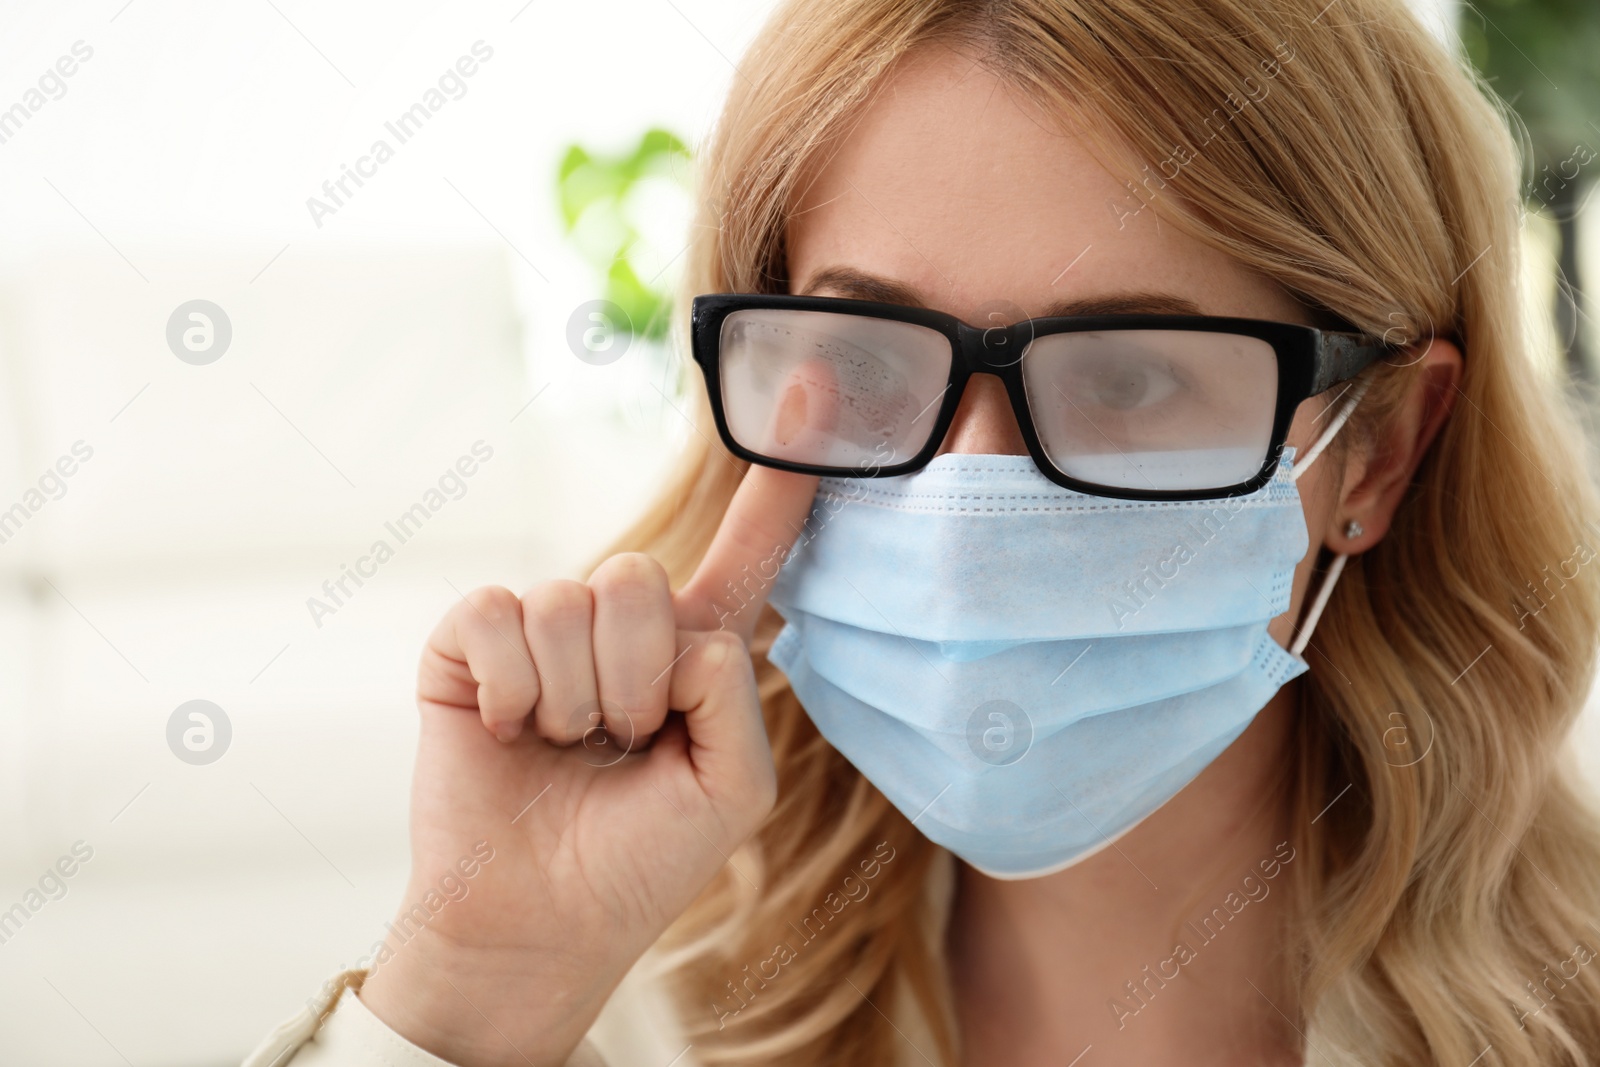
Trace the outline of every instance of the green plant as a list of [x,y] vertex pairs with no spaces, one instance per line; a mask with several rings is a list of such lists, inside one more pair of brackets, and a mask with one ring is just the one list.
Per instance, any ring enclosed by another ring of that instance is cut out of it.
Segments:
[[565,232],[604,280],[604,298],[618,305],[626,316],[621,326],[639,340],[660,343],[667,335],[672,298],[671,278],[664,278],[672,262],[652,272],[640,265],[645,251],[655,252],[658,259],[662,249],[640,248],[646,243],[640,213],[641,192],[652,183],[665,183],[688,194],[688,165],[691,154],[683,140],[666,129],[652,128],[641,135],[633,147],[617,155],[602,154],[575,142],[567,148],[557,172],[557,194]]
[[1594,186],[1600,127],[1593,120],[1600,112],[1600,9],[1593,0],[1470,0],[1462,5],[1459,26],[1466,55],[1514,110],[1526,128],[1531,175],[1525,193],[1531,205],[1548,213],[1557,226],[1557,265],[1559,275],[1554,312],[1558,335],[1564,339],[1569,370],[1578,377],[1595,377],[1581,322],[1585,318],[1578,252],[1578,215]]

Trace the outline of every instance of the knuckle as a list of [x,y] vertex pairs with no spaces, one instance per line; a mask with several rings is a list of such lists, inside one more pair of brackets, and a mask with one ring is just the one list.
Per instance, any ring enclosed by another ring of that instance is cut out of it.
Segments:
[[515,620],[518,616],[520,610],[516,596],[507,588],[499,586],[484,586],[473,590],[466,595],[465,600],[470,613],[484,617],[492,624]]
[[602,562],[590,577],[590,584],[598,595],[625,600],[647,600],[669,595],[669,584],[665,570],[659,562],[644,553],[628,552],[615,555]]
[[524,606],[530,616],[555,629],[587,628],[592,614],[592,598],[589,588],[580,582],[562,579],[544,582],[530,589],[523,599]]

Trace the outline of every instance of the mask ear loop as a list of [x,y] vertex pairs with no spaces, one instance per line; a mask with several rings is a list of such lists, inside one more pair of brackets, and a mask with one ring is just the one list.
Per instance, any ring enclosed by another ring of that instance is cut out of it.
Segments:
[[[1328,569],[1315,598],[1305,614],[1299,632],[1288,651],[1297,657],[1301,657],[1322,614],[1348,559],[1348,553],[1337,553]],[[1290,475],[1295,482],[1322,453],[1346,422],[1370,385],[1370,379],[1353,383],[1349,394],[1330,423],[1301,460],[1295,463]]]
[[1348,395],[1333,419],[1303,457],[1298,459],[1291,473],[1291,480],[1297,480],[1322,453],[1346,422],[1370,385],[1370,380],[1360,380],[1352,385]]
[[1338,553],[1330,565],[1317,595],[1307,612],[1300,631],[1289,650],[1291,654],[1303,658],[1303,652],[1308,645],[1313,631],[1330,597],[1336,582],[1340,576],[1348,558],[1348,554]]

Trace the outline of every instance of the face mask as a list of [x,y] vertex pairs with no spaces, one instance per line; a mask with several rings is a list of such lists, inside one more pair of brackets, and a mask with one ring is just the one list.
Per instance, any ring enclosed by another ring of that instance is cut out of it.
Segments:
[[1300,656],[1345,559],[1337,556],[1289,653],[1267,633],[1267,622],[1288,610],[1294,568],[1308,550],[1308,535],[1295,482],[1340,428],[1361,395],[1355,390],[1296,470],[1288,447],[1271,482],[1250,496],[1197,502],[1135,501],[1084,495],[1051,483],[1027,456],[946,453],[911,475],[882,479],[821,479],[810,523],[775,581],[769,601],[787,622],[768,653],[823,736],[928,837],[992,878],[1039,877],[1070,866],[1115,841],[1179,792],[1240,735],[1278,689],[1308,668]]

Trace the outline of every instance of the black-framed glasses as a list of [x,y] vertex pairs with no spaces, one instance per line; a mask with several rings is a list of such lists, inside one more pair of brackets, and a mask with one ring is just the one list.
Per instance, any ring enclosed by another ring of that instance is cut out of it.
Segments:
[[719,435],[732,453],[753,463],[801,473],[863,477],[894,476],[922,468],[939,451],[970,375],[986,372],[1002,379],[1029,452],[1040,470],[1060,486],[1099,496],[1147,500],[1205,500],[1253,492],[1271,479],[1298,403],[1351,379],[1395,348],[1374,337],[1263,320],[1209,316],[1130,314],[1034,318],[984,329],[926,308],[840,298],[757,294],[708,294],[693,298],[692,353],[704,374]]

